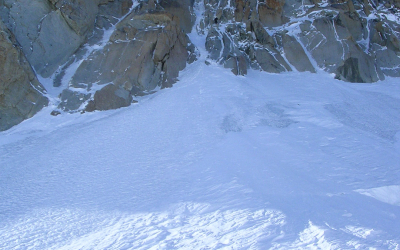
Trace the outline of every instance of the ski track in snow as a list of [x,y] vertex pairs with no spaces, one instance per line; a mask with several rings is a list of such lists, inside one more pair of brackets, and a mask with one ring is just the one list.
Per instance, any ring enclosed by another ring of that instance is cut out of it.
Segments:
[[[181,72],[180,81],[171,88],[140,98],[139,103],[119,110],[81,114],[62,114],[56,117],[50,116],[51,107],[43,109],[39,114],[11,129],[0,133],[0,249],[367,249],[400,249],[400,212],[398,208],[400,177],[400,86],[396,78],[372,84],[355,84],[336,81],[327,73],[310,74],[304,73],[271,74],[249,70],[247,77],[235,76],[229,70],[217,65],[205,66],[205,49],[200,47],[201,58]],[[204,37],[190,37],[197,46],[203,43]]]

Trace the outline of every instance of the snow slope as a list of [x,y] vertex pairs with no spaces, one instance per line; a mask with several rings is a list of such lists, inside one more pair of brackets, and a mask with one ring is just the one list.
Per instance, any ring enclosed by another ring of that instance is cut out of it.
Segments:
[[[203,57],[182,72],[178,83],[173,87],[139,99],[139,103],[119,110],[79,114],[62,114],[55,117],[48,115],[54,107],[48,107],[34,117],[7,131],[0,133],[0,249],[367,249],[400,249],[400,86],[395,78],[372,84],[354,84],[337,81],[327,74],[290,73],[275,75],[251,70],[246,77],[234,76],[229,70],[217,65],[205,65],[204,48],[199,47]],[[190,37],[199,46],[205,37]]]

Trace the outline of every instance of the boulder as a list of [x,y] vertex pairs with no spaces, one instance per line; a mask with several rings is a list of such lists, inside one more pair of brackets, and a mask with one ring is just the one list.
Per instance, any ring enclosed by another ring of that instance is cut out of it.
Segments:
[[32,116],[48,104],[48,100],[44,95],[45,90],[44,89],[37,79],[32,69],[26,59],[20,47],[12,33],[7,28],[1,20],[0,23],[0,131],[8,129],[13,126]]
[[95,92],[93,100],[90,101],[86,107],[86,111],[90,112],[96,110],[105,110],[116,109],[121,107],[125,107],[129,106],[132,102],[132,97],[128,91],[122,87],[119,87],[113,84],[108,84],[100,90]]

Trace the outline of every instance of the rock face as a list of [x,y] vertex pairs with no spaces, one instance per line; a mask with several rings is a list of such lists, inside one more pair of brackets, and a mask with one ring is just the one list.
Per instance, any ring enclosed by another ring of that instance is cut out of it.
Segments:
[[[59,108],[65,111],[71,111],[82,109],[87,111],[112,109],[129,105],[132,101],[132,95],[142,95],[148,93],[158,87],[171,87],[179,75],[179,71],[185,68],[187,62],[193,60],[194,49],[185,33],[179,17],[165,11],[161,4],[169,5],[160,0],[160,4],[142,4],[136,7],[133,12],[128,15],[116,25],[115,30],[104,47],[91,53],[80,65],[69,83],[69,88],[63,91]],[[180,13],[176,9],[180,6],[178,1],[174,6],[174,11]],[[87,106],[83,108],[83,104],[88,102]],[[81,89],[75,92],[71,89]]]
[[0,7],[1,19],[12,32],[20,44],[27,59],[38,74],[44,77],[49,77],[57,70],[59,66],[67,62],[70,57],[87,39],[92,33],[99,10],[98,6],[110,2],[107,0],[1,0]]
[[197,28],[198,32],[207,34],[206,47],[209,53],[209,58],[232,69],[234,74],[245,74],[247,68],[259,69],[269,72],[276,73],[294,70],[315,72],[318,68],[335,74],[338,79],[353,82],[373,82],[384,79],[384,75],[400,77],[400,52],[399,48],[400,28],[400,15],[398,11],[399,1],[383,1],[373,2],[349,0],[337,1],[319,1],[249,0],[226,1],[204,0],[205,11],[201,21]]
[[14,37],[1,20],[0,22],[0,131],[8,129],[13,126],[32,116],[48,104],[48,99],[43,96],[44,89],[37,79],[33,71],[27,61]]

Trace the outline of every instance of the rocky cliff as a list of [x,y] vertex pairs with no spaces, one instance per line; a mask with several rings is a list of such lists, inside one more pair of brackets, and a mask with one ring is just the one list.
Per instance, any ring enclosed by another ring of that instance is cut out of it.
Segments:
[[13,126],[32,116],[48,103],[48,99],[44,95],[44,89],[37,79],[32,69],[27,61],[14,36],[0,20],[0,131],[8,129]]
[[142,95],[150,92],[158,87],[170,87],[177,79],[180,70],[184,69],[187,63],[193,62],[196,58],[194,46],[190,42],[186,34],[191,31],[191,4],[184,1],[174,1],[170,3],[166,1],[160,3],[150,2],[143,2],[134,7],[129,14],[121,18],[115,25],[112,33],[102,39],[106,41],[105,45],[86,54],[80,63],[74,75],[68,83],[68,88],[62,92],[59,108],[65,111],[83,110],[87,111],[112,109],[131,105],[134,95]]
[[203,18],[197,29],[207,35],[206,47],[210,54],[210,60],[215,60],[226,67],[231,68],[234,74],[245,74],[248,68],[259,69],[269,72],[276,73],[293,70],[314,72],[320,69],[335,74],[338,79],[351,82],[374,82],[384,79],[385,75],[400,77],[400,46],[399,39],[400,31],[398,10],[400,1],[336,1],[307,0],[303,1],[281,1],[270,0],[262,1],[254,0],[222,1],[206,0],[204,4],[205,8]]
[[229,0],[138,0],[0,0],[1,31],[0,114],[1,131],[31,116],[48,102],[43,95],[44,90],[36,78],[35,74],[52,80],[54,87],[60,88],[59,102],[51,104],[58,106],[59,112],[67,112],[105,110],[128,106],[135,101],[135,96],[148,94],[158,88],[170,87],[176,81],[180,71],[189,63],[195,61],[199,53],[186,34],[195,32],[206,37],[207,63],[214,61],[230,69],[237,75],[246,75],[249,69],[259,70],[275,73],[291,71],[304,71],[315,72],[323,70],[333,74],[338,79],[351,82],[376,82],[388,76],[400,77],[400,0],[394,0]]

